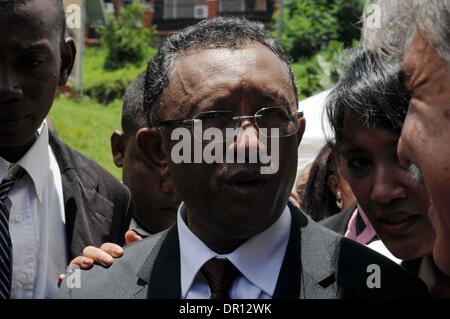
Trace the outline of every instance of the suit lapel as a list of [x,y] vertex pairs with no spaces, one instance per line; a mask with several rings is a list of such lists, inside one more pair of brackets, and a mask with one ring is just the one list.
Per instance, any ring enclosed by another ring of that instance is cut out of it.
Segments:
[[298,266],[301,262],[301,246],[300,223],[300,215],[297,210],[294,210],[290,203],[288,203],[291,213],[292,218],[291,221],[291,226],[290,235],[284,259],[282,265],[273,297],[273,299],[296,299],[298,298],[301,285],[301,271]]
[[336,298],[336,284],[334,251],[330,251],[330,247],[335,247],[331,242],[326,233],[324,233],[320,227],[308,218],[295,206],[289,202],[288,205],[290,209],[292,218],[290,237],[273,298],[278,299],[317,298]]
[[302,286],[300,292],[300,298],[317,299],[325,299],[338,297],[336,278],[338,250],[339,244],[342,237],[338,236],[329,230],[320,226],[302,213],[297,207],[293,208],[300,214],[301,226],[301,256]]
[[100,195],[98,191],[99,186],[97,175],[89,166],[70,153],[69,148],[58,140],[51,132],[50,135],[50,145],[58,163],[61,174],[66,222],[66,233],[69,255],[69,259],[79,256],[86,245],[99,245],[107,241],[110,231],[107,226],[112,224],[111,214],[107,215],[101,212],[108,211],[112,211],[113,207],[112,203]]
[[[181,293],[180,254],[179,239],[176,225],[169,230],[165,239],[162,241],[161,246],[153,262],[151,255],[142,268],[144,273],[140,273],[139,277],[144,280],[150,276],[149,280],[148,299],[181,299]],[[149,269],[152,269],[151,274],[145,273]],[[147,263],[153,263],[153,268],[152,266]]]

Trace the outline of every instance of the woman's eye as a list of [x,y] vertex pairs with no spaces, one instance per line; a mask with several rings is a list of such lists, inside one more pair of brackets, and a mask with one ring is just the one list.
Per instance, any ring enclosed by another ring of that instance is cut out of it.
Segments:
[[357,171],[362,171],[367,168],[370,164],[370,163],[368,160],[360,158],[354,158],[356,159],[352,159],[347,162],[347,165],[350,170]]

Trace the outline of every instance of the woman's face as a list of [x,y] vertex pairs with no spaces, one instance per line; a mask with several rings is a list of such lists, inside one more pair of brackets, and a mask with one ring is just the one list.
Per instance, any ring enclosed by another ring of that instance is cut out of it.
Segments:
[[345,142],[341,146],[342,152],[338,157],[344,176],[349,183],[360,205],[367,215],[377,234],[389,250],[398,258],[408,260],[419,258],[431,253],[432,246],[434,239],[434,232],[427,214],[429,202],[428,195],[424,189],[418,187],[411,179],[407,171],[399,165],[396,151],[399,135],[382,128],[364,128],[358,119],[352,116],[346,116],[344,122]]

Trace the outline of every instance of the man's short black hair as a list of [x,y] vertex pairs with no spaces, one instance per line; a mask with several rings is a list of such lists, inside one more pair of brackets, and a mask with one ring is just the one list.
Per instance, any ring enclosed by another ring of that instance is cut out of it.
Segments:
[[[55,8],[58,16],[57,19],[58,23],[57,27],[60,34],[60,40],[63,44],[65,40],[66,26],[66,22],[65,11],[64,7],[63,0],[46,0],[51,1]],[[33,1],[45,1],[43,0],[0,0],[0,14],[8,10],[13,10],[18,7],[25,5]]]
[[147,126],[147,124],[144,113],[143,102],[144,91],[145,77],[145,72],[143,72],[133,81],[127,89],[124,96],[123,100],[122,123],[122,128],[125,135],[127,137],[134,135],[141,128]]
[[350,114],[357,116],[364,127],[380,127],[396,133],[400,134],[406,115],[411,97],[410,93],[404,85],[400,64],[389,61],[381,62],[372,52],[359,48],[351,52],[347,52],[346,56],[350,57],[345,66],[347,70],[330,93],[327,99],[326,112],[334,134],[338,150],[345,140],[344,122],[345,116]]
[[272,51],[286,66],[291,78],[293,88],[297,99],[297,90],[294,76],[291,69],[289,60],[280,47],[269,34],[261,23],[255,22],[240,18],[230,17],[220,17],[209,20],[204,20],[194,26],[188,27],[171,35],[163,42],[156,55],[148,64],[145,84],[144,107],[147,119],[150,125],[156,123],[161,119],[162,111],[157,103],[163,94],[168,85],[170,73],[175,61],[179,55],[193,49],[209,49],[222,48],[237,49],[246,45],[250,42],[257,42],[263,45]]

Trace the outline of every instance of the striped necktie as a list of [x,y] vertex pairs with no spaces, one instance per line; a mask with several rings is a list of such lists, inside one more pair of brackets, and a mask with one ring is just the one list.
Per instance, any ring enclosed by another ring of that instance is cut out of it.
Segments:
[[9,230],[9,212],[6,206],[5,200],[9,192],[13,187],[17,179],[23,176],[23,170],[19,170],[14,176],[8,175],[0,184],[0,299],[8,299],[10,295],[11,287],[12,265],[12,245]]

